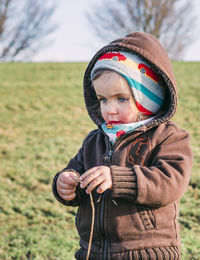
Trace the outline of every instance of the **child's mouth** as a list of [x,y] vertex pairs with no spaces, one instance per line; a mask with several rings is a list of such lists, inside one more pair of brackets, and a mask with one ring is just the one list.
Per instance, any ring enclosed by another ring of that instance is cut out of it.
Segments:
[[106,124],[123,124],[123,122],[121,121],[110,121]]

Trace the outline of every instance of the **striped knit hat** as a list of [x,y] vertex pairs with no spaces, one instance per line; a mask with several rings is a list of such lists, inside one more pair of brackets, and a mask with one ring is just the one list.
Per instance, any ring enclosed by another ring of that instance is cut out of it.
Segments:
[[101,69],[106,69],[114,71],[118,73],[124,77],[127,81],[131,88],[138,110],[142,113],[146,115],[154,115],[161,107],[164,101],[165,96],[165,92],[164,87],[158,84],[158,77],[156,74],[144,60],[138,56],[127,52],[118,51],[116,52],[108,52],[102,55],[97,61],[91,73],[91,79],[95,71]]

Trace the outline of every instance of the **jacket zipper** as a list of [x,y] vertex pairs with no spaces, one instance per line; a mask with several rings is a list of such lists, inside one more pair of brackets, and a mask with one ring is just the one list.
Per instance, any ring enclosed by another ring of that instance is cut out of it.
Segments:
[[[100,213],[99,218],[100,216],[100,232],[103,238],[103,245],[102,256],[102,260],[107,260],[108,258],[108,238],[106,236],[105,227],[104,229],[104,224],[105,206],[105,201],[109,193],[109,192],[107,189],[103,194],[100,201]],[[104,161],[105,161],[107,166],[110,166],[110,160],[112,153],[111,146],[109,142],[108,144],[108,151],[106,155],[104,157]]]
[[[107,260],[108,258],[108,239],[106,238],[106,234],[104,226],[104,220],[105,202],[107,195],[108,197],[109,192],[107,189],[103,194],[101,198],[100,209],[100,231],[102,235],[103,239],[103,249],[102,260]],[[118,140],[111,146],[110,142],[109,141],[108,147],[108,151],[106,155],[104,156],[104,160],[106,163],[106,165],[110,166],[111,160],[111,158],[115,149],[120,142],[120,140]]]
[[107,260],[108,258],[108,238],[107,240],[106,235],[104,227],[104,216],[105,204],[105,200],[107,196],[108,192],[109,191],[105,191],[102,196],[100,203],[100,231],[102,235],[103,239],[103,243],[102,260]]
[[[106,238],[106,234],[104,226],[104,219],[105,205],[105,201],[109,193],[109,192],[107,189],[103,194],[100,201],[100,216],[99,214],[100,220],[100,232],[103,238],[103,247],[102,256],[102,260],[107,260],[108,258],[108,239]],[[109,142],[108,147],[108,151],[106,155],[104,156],[104,160],[106,163],[106,165],[110,166],[111,162],[111,158],[114,152],[114,151],[120,142],[120,140],[118,140],[111,146]]]
[[[106,197],[108,196],[109,192],[107,189],[103,194],[100,201],[100,211],[99,215],[100,221],[100,232],[103,238],[103,243],[102,260],[107,260],[108,258],[108,239],[106,238],[106,234],[104,226],[104,221],[105,203]],[[110,166],[111,160],[112,154],[113,156],[114,151],[120,142],[122,138],[120,138],[111,146],[109,141],[108,146],[108,151],[106,155],[104,157],[104,161],[105,161],[107,166]],[[103,132],[102,129],[101,131]]]

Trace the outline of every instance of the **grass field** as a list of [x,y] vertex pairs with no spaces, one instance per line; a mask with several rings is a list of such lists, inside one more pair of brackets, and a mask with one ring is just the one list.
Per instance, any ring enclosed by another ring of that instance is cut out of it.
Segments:
[[[75,154],[86,134],[95,127],[89,118],[85,109],[82,94],[82,82],[83,74],[87,63],[47,63],[42,64],[0,63],[0,70],[1,85],[0,90],[0,109],[1,113],[0,120],[0,259],[7,260],[13,259],[60,260],[71,260],[78,245],[78,237],[74,224],[74,220],[76,209],[62,206],[54,198],[51,191],[52,178],[57,171],[65,167],[70,157]],[[181,201],[180,223],[182,242],[182,260],[200,259],[200,176],[198,170],[200,166],[200,123],[199,119],[200,103],[200,63],[191,63],[175,62],[173,65],[179,88],[179,105],[177,113],[174,119],[181,127],[189,131],[195,159],[190,186]]]

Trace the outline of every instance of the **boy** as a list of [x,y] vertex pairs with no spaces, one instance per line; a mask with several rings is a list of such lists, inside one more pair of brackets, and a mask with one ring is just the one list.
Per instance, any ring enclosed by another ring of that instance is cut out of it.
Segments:
[[[99,128],[90,132],[76,156],[72,158],[65,169],[56,174],[53,183],[53,192],[58,201],[65,205],[78,206],[76,224],[80,237],[80,249],[76,254],[76,259],[85,259],[90,234],[91,214],[90,198],[88,194],[92,193],[96,213],[91,250],[89,259],[116,259],[180,259],[180,241],[178,225],[179,200],[185,191],[189,182],[193,158],[190,146],[189,135],[169,120],[174,115],[177,104],[177,96],[176,85],[170,61],[166,53],[156,38],[149,34],[138,32],[134,32],[121,39],[116,40],[104,47],[93,57],[86,70],[84,78],[84,94],[86,107],[91,118]],[[81,184],[77,185],[80,179]]]

